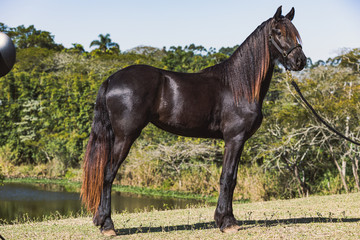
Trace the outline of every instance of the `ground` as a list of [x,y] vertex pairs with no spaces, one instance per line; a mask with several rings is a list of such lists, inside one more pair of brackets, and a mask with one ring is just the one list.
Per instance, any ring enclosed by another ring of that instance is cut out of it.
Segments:
[[[126,213],[114,214],[113,218],[118,236],[110,239],[239,239],[360,239],[360,193],[326,196],[316,196],[307,198],[239,204],[234,204],[234,214],[242,228],[238,232],[229,234],[221,233],[215,226],[213,218],[215,207],[193,208],[178,210],[155,211],[136,213]],[[0,233],[3,238],[10,239],[106,239],[93,224],[90,217],[82,217],[38,222],[28,222],[24,224],[0,225]]]

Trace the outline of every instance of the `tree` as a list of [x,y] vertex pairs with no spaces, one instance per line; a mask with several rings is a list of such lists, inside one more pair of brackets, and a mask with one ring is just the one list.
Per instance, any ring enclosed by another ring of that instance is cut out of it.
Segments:
[[99,34],[99,36],[100,40],[95,40],[91,42],[90,47],[97,46],[99,47],[97,48],[101,50],[100,51],[104,53],[108,51],[107,50],[113,47],[117,49],[120,49],[119,45],[116,43],[112,42],[110,38],[110,34],[102,35],[104,34]]
[[226,54],[224,55],[231,56],[234,52],[239,46],[240,45],[236,45],[233,47],[224,47],[220,48],[219,53]]
[[0,32],[8,33],[6,32],[8,32],[8,28],[4,23],[0,22]]
[[135,47],[127,51],[126,53],[135,54],[136,54],[139,56],[143,56],[150,57],[158,61],[161,61],[162,58],[166,56],[166,52],[165,48],[161,49],[149,46],[144,46],[140,45],[140,46]]
[[173,46],[166,52],[166,56],[162,57],[162,61],[164,68],[169,70],[181,72],[197,72],[205,68],[215,64],[220,57],[220,56],[207,51],[203,46],[197,46],[193,44],[188,45],[190,46],[185,46],[184,48],[180,46],[177,47]]
[[23,26],[25,25],[21,25],[15,28],[6,29],[6,25],[2,25],[1,27],[8,30],[6,31],[9,36],[14,42],[16,47],[21,49],[35,47],[51,49],[56,50],[60,50],[64,48],[61,44],[56,44],[54,40],[54,36],[49,32],[40,30],[38,30],[33,26],[35,25],[31,25],[28,27]]
[[81,54],[85,52],[85,50],[83,46],[83,45],[77,43],[73,43],[72,46],[74,46],[67,51],[75,53],[79,53]]
[[[359,190],[358,163],[359,148],[340,138],[315,119],[303,104],[289,83],[290,79],[281,74],[275,76],[268,95],[264,103],[265,125],[263,123],[261,140],[265,143],[260,149],[260,155],[263,159],[265,169],[277,168],[281,171],[290,172],[297,184],[299,195],[305,195],[313,189],[319,189],[319,183],[327,181],[330,190],[330,180],[328,176],[337,176],[338,182],[341,182],[344,191],[348,192],[355,188]],[[305,97],[318,112],[328,123],[347,136],[356,140],[359,136],[360,131],[359,124],[359,118],[360,78],[352,66],[333,65],[334,61],[327,61],[326,65],[309,68],[300,75],[295,80],[299,85]],[[354,180],[349,179],[352,170]],[[334,192],[339,192],[343,189],[337,188]],[[355,58],[350,62],[357,62]],[[353,168],[349,169],[348,164]]]
[[353,69],[355,74],[356,73],[358,74],[360,71],[360,48],[355,48],[350,50],[349,50],[335,59],[339,59],[341,60],[340,65],[342,67],[348,67]]

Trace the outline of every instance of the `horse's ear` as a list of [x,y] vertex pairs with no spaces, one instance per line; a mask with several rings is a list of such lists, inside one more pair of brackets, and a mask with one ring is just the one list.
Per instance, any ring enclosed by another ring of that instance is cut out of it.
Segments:
[[278,8],[273,18],[277,21],[281,18],[282,10],[282,6],[278,7]]
[[290,11],[285,17],[291,21],[293,20],[295,13],[295,11],[294,6]]

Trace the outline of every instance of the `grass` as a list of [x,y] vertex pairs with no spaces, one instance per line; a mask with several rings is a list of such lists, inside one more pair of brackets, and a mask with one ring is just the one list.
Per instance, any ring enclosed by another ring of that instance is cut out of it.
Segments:
[[67,179],[57,179],[39,178],[32,178],[28,177],[30,178],[7,178],[2,182],[5,183],[22,183],[41,184],[54,184],[63,185],[72,186],[80,188],[81,187],[81,183],[80,182],[65,180]]
[[[188,199],[203,200],[207,202],[213,203],[217,201],[217,198],[213,196],[209,196],[184,192],[166,190],[162,190],[147,188],[132,186],[126,186],[114,184],[111,190],[118,192],[123,192],[137,194],[152,196],[168,197],[175,198]],[[65,179],[58,179],[36,178],[8,178],[3,181],[5,183],[21,183],[44,184],[56,184],[65,186],[70,187],[69,189],[75,192],[80,192],[81,182],[67,180]]]
[[[234,215],[238,218],[241,230],[233,234],[222,234],[215,226],[213,219],[215,207],[197,208],[191,208],[180,210],[153,211],[138,213],[130,213],[112,214],[118,236],[111,239],[360,239],[360,193],[353,193],[344,195],[316,196],[307,198],[238,204],[234,204]],[[23,224],[5,225],[0,225],[0,234],[6,239],[106,239],[92,223],[90,217],[81,217],[39,222],[28,222]]]

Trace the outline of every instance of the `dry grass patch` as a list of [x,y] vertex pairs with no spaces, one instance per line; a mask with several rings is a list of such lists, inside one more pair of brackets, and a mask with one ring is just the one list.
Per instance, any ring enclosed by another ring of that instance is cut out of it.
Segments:
[[[343,195],[319,196],[299,199],[239,204],[234,204],[234,213],[241,225],[240,231],[234,234],[222,234],[215,226],[213,219],[215,207],[199,208],[192,208],[180,210],[154,211],[139,213],[130,213],[114,214],[113,218],[118,236],[111,239],[360,239],[360,193]],[[43,222],[31,222],[23,224],[0,226],[0,234],[6,239],[105,239],[93,225],[90,217],[85,218],[74,218]]]

